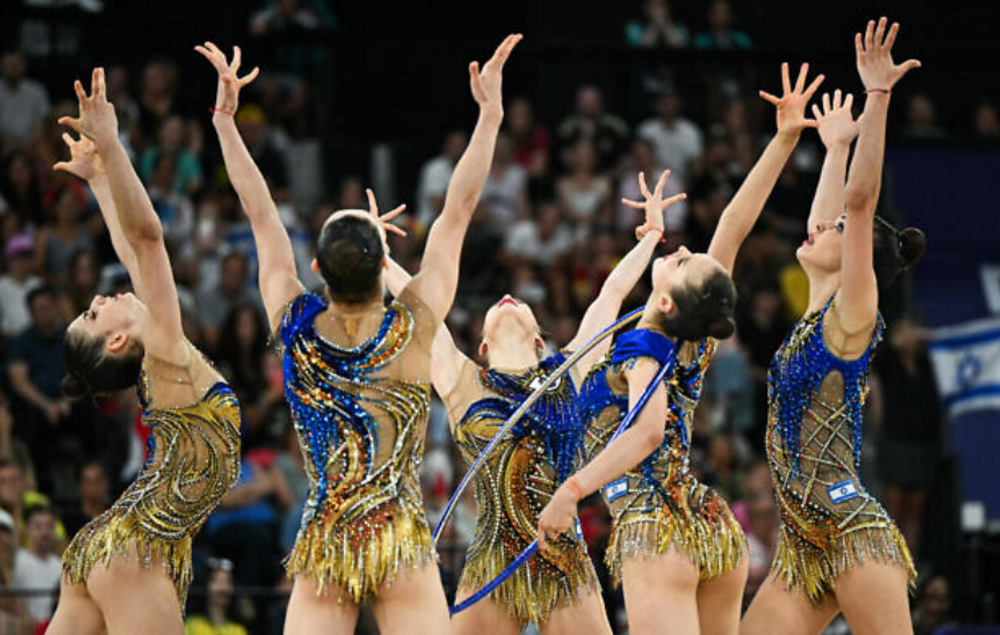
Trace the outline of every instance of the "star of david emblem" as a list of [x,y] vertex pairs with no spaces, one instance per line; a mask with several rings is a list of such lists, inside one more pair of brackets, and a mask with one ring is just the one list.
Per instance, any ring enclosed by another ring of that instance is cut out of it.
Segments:
[[975,383],[981,373],[982,367],[980,360],[967,352],[959,362],[957,370],[957,378],[959,386],[962,390],[967,390]]

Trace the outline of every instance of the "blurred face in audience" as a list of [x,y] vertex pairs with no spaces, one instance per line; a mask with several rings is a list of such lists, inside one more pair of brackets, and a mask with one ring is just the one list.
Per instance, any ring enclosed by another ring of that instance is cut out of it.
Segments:
[[25,489],[25,482],[23,472],[19,465],[11,463],[0,468],[0,506],[4,507],[7,511],[20,506],[21,498]]
[[224,604],[231,598],[234,588],[233,576],[231,571],[223,569],[214,569],[210,575],[207,586],[208,594],[211,601]]
[[483,340],[480,346],[480,354],[488,358],[490,346],[501,341],[507,346],[511,341],[523,341],[526,346],[531,346],[540,352],[544,347],[544,343],[540,335],[540,330],[533,311],[528,304],[508,294],[487,311],[483,326]]
[[88,251],[84,251],[72,261],[70,273],[72,284],[78,289],[94,289],[98,282],[98,273],[96,260],[93,254]]
[[244,290],[246,287],[248,269],[246,261],[240,254],[231,254],[223,260],[221,274],[221,285],[226,292],[232,294],[236,294]]
[[950,589],[947,580],[942,577],[936,577],[927,584],[924,594],[921,600],[920,605],[926,615],[931,621],[936,622],[943,621],[950,611],[951,607]]
[[237,339],[240,345],[248,348],[254,345],[261,337],[258,322],[255,315],[255,310],[251,307],[242,307],[237,311],[235,327]]
[[8,178],[13,188],[17,191],[25,191],[30,187],[32,180],[32,169],[27,156],[22,154],[17,154],[11,161],[8,168]]
[[979,105],[976,110],[975,119],[975,126],[977,134],[982,137],[995,137],[1000,136],[1000,118],[996,108],[991,104],[985,103]]
[[715,0],[709,8],[708,21],[713,30],[726,30],[731,26],[733,19],[731,8],[728,2],[724,0]]
[[452,131],[446,138],[444,148],[445,155],[453,162],[457,162],[461,157],[467,146],[468,140],[466,134],[462,131]]
[[[655,154],[652,146],[647,140],[639,139],[633,143],[632,150],[633,161],[637,169],[643,171],[648,171],[654,169],[656,161]],[[650,179],[654,176],[650,174]]]
[[686,247],[681,246],[676,252],[654,260],[652,271],[653,292],[650,300],[659,311],[668,314],[676,308],[671,295],[672,290],[680,289],[687,285],[699,286],[712,274],[717,271],[725,272],[724,268],[713,258],[705,254],[698,254],[690,252]]
[[183,119],[177,115],[167,118],[161,127],[159,136],[161,145],[163,149],[172,151],[179,149],[183,145],[185,128]]
[[24,74],[26,65],[23,55],[16,53],[6,53],[0,61],[0,70],[4,79],[10,83],[17,84]]
[[597,155],[593,145],[590,142],[582,141],[575,146],[572,158],[572,166],[575,173],[582,174],[591,174],[595,171],[597,164]]
[[35,550],[41,552],[46,552],[50,551],[54,545],[55,529],[55,516],[50,512],[39,512],[31,515],[26,528],[26,533],[29,545]]
[[840,271],[843,235],[848,220],[845,214],[832,221],[823,221],[812,227],[806,239],[795,253],[799,262],[808,275],[827,273],[834,273]]
[[595,117],[601,114],[602,110],[602,96],[599,90],[591,86],[580,88],[577,94],[576,108],[577,114],[587,117]]
[[60,193],[57,199],[55,209],[55,215],[59,222],[67,224],[75,223],[81,210],[80,203],[73,193],[67,188]]
[[97,464],[89,464],[82,469],[80,477],[80,495],[83,500],[90,501],[102,502],[107,499],[109,492],[109,487],[108,480],[102,467]]
[[42,293],[32,298],[29,307],[32,323],[35,329],[44,333],[50,333],[56,329],[59,319],[58,306],[54,296],[49,293]]
[[506,119],[508,127],[515,136],[528,134],[533,130],[534,124],[531,104],[525,99],[517,99],[507,108],[506,115]]

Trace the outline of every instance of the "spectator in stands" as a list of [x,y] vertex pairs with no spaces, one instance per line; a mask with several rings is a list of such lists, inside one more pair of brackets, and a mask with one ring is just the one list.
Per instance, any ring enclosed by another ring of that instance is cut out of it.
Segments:
[[625,31],[626,41],[629,46],[644,48],[685,48],[689,42],[689,35],[687,27],[673,19],[672,12],[667,0],[644,0],[642,7],[642,20],[633,20],[626,25]]
[[974,125],[975,135],[977,139],[995,141],[1000,139],[1000,116],[996,107],[993,103],[986,101],[978,103],[975,109],[974,120]]
[[62,285],[69,271],[70,261],[74,253],[80,250],[91,250],[95,248],[94,241],[86,226],[79,221],[84,208],[85,200],[80,197],[75,189],[67,187],[55,192],[53,209],[54,223],[44,225],[37,236],[36,267],[51,283]]
[[61,316],[64,323],[69,323],[88,308],[92,299],[97,292],[100,276],[96,255],[92,250],[82,249],[74,252],[70,259],[68,275],[59,302]]
[[99,461],[88,461],[79,468],[78,473],[79,504],[75,509],[63,514],[63,522],[69,536],[74,535],[86,524],[108,509],[110,500],[110,486],[108,477],[104,467]]
[[545,127],[536,122],[533,109],[530,101],[524,98],[519,98],[512,101],[506,109],[505,125],[513,144],[515,160],[520,166],[526,170],[531,179],[538,179],[544,176],[548,170],[548,161],[551,142],[551,135]]
[[259,168],[269,185],[271,193],[278,204],[289,200],[287,165],[284,151],[278,145],[272,132],[268,127],[266,118],[262,109],[255,105],[249,104],[241,107],[236,117],[236,122],[241,136]]
[[487,226],[501,235],[518,219],[525,217],[527,210],[527,172],[514,161],[513,147],[509,136],[501,132],[498,136],[495,147],[494,156],[489,175],[482,191],[480,200],[484,208]]
[[208,569],[207,591],[204,613],[193,614],[185,620],[185,635],[247,635],[247,628],[232,620],[230,615],[234,588],[233,571],[234,567],[232,562],[226,559],[210,558],[207,563]]
[[769,495],[755,495],[747,502],[747,520],[748,524],[746,535],[750,551],[750,566],[745,595],[747,599],[752,598],[766,578],[768,574],[776,552],[780,526],[777,509],[773,497]]
[[[3,176],[0,180],[0,192],[11,212],[20,219],[21,224],[41,225],[45,218],[45,211],[41,185],[32,161],[29,155],[22,151],[15,151],[8,156],[4,162]],[[27,227],[20,227],[21,231],[26,231]]]
[[140,108],[129,92],[128,71],[125,66],[115,65],[107,68],[106,79],[107,99],[114,104],[119,121],[119,135],[126,150],[133,161],[139,160],[135,150],[135,143],[142,140],[139,126],[140,118]]
[[570,153],[579,140],[589,140],[597,151],[599,167],[603,170],[615,167],[629,139],[629,127],[621,118],[605,112],[602,93],[599,88],[587,84],[577,90],[574,112],[560,123],[557,132],[557,137],[562,162],[567,165],[570,161]]
[[[26,532],[27,544],[16,552],[11,588],[35,591],[49,591],[54,594],[58,589],[62,575],[61,559],[53,553],[56,544],[56,517],[52,509],[46,506],[33,506],[26,511]],[[24,603],[29,617],[36,622],[40,622],[51,617],[53,606],[51,595],[40,595],[27,598]]]
[[8,239],[5,248],[7,270],[0,278],[0,334],[6,339],[14,337],[29,327],[31,323],[31,316],[28,306],[28,295],[43,284],[41,279],[33,275],[34,253],[33,241],[27,235],[18,235]]
[[175,167],[169,191],[173,193],[189,195],[199,188],[203,180],[201,166],[196,156],[188,148],[186,139],[187,133],[185,120],[177,115],[170,115],[164,120],[159,129],[157,145],[149,148],[142,155],[138,170],[140,175],[147,184],[152,180],[160,157],[165,154],[174,155]]
[[[455,165],[464,152],[468,141],[466,133],[460,130],[453,130],[447,134],[440,154],[426,162],[421,169],[416,197],[417,205],[416,221],[424,232],[431,224],[443,208],[445,194]],[[363,188],[359,188],[357,205],[341,205],[336,209],[355,209],[365,207]],[[322,219],[324,223],[329,214],[325,214]]]
[[887,341],[874,361],[879,407],[876,411],[881,414],[878,444],[879,473],[885,484],[883,503],[902,531],[912,552],[919,557],[921,543],[924,508],[929,493],[937,481],[937,467],[941,458],[942,422],[937,387],[927,349],[932,334],[911,318],[906,317],[897,321],[888,334]]
[[278,0],[268,2],[269,6],[253,14],[250,21],[250,30],[253,35],[258,36],[275,33],[303,31],[313,30],[325,25],[330,25],[334,22],[332,13],[324,2],[309,2],[310,6],[305,6],[301,0]]
[[178,71],[176,66],[168,60],[159,59],[148,63],[144,69],[141,84],[138,103],[139,110],[138,131],[142,137],[140,141],[143,146],[152,145],[155,141],[156,135],[168,117],[174,113],[176,95],[178,83]]
[[17,544],[13,519],[6,511],[0,510],[0,634],[18,633],[19,615],[24,612],[18,599],[11,597],[3,597],[10,586],[13,577],[15,545]]
[[175,249],[188,243],[194,235],[195,216],[193,204],[185,191],[176,188],[178,170],[180,169],[183,155],[172,152],[162,152],[157,155],[149,177],[147,190],[155,211],[162,224],[167,245]]
[[0,135],[0,149],[9,149],[24,145],[37,130],[39,122],[50,112],[50,103],[47,91],[41,84],[25,77],[26,63],[24,55],[19,52],[9,52],[0,57]]
[[35,482],[33,464],[28,447],[21,439],[13,434],[14,420],[5,395],[1,390],[0,392],[0,460],[11,461],[19,465],[29,487],[34,486]]
[[[10,460],[0,458],[0,511],[8,512],[13,519],[15,529],[14,534],[22,546],[26,544],[27,538],[25,529],[27,520],[26,515],[28,510],[35,507],[50,507],[50,501],[45,495],[33,490],[29,489],[25,471],[20,464]],[[61,542],[66,536],[62,523],[57,521],[56,528],[56,539]]]
[[692,161],[701,155],[703,151],[702,134],[698,127],[682,115],[683,107],[682,99],[672,84],[668,84],[657,98],[655,106],[656,117],[646,120],[637,128],[637,136],[648,141],[654,149],[659,165],[672,171],[670,182],[676,182],[681,191],[689,184],[689,178]]
[[569,172],[558,181],[556,189],[560,206],[577,230],[579,240],[584,240],[589,233],[590,228],[598,219],[607,217],[610,210],[612,189],[610,178],[597,172],[598,167],[597,154],[593,144],[587,140],[580,140],[573,148],[568,161]]
[[545,268],[549,267],[572,252],[575,242],[573,230],[562,221],[562,216],[559,206],[552,202],[542,202],[537,208],[537,220],[529,218],[520,220],[511,227],[507,235],[504,251],[507,261],[513,264],[526,262],[534,266]]
[[934,635],[944,632],[950,627],[954,627],[956,623],[950,617],[952,607],[950,589],[950,585],[947,579],[941,576],[935,576],[926,582],[920,595],[913,613],[913,619],[914,635]]
[[[51,287],[43,286],[30,291],[27,300],[31,317],[31,325],[9,343],[7,351],[7,369],[12,387],[16,395],[39,415],[24,427],[37,427],[33,424],[43,421],[53,426],[70,414],[70,402],[62,396],[60,385],[64,372],[62,349],[64,329],[60,321],[54,292]],[[37,461],[39,449],[27,438]],[[40,430],[39,443],[44,443],[45,430]]]
[[730,50],[747,49],[751,48],[752,44],[750,37],[745,33],[734,28],[735,18],[731,3],[727,0],[713,0],[709,5],[707,14],[708,30],[700,33],[694,38],[694,47],[700,49]]
[[752,290],[737,312],[737,330],[739,341],[746,353],[755,386],[754,405],[755,405],[754,426],[750,433],[750,438],[757,450],[763,450],[764,437],[767,421],[767,405],[768,397],[767,376],[772,357],[787,335],[790,325],[785,318],[783,299],[779,290],[772,281],[749,280],[744,286],[744,291],[748,286]]
[[[269,379],[265,372],[265,360],[271,353],[268,344],[269,337],[266,324],[259,308],[254,304],[237,304],[228,314],[221,327],[215,359],[222,373],[227,379],[239,398],[243,412],[243,446],[245,450],[263,446],[272,447],[281,440],[282,432],[273,430],[275,395],[270,391]],[[279,393],[276,400],[281,401],[284,395]]]
[[914,140],[930,140],[947,138],[948,132],[936,123],[935,105],[927,94],[917,94],[910,98],[907,109],[907,116],[908,124],[901,133],[903,138]]
[[218,285],[199,294],[198,303],[198,320],[210,349],[218,349],[220,330],[225,319],[236,305],[253,304],[259,306],[259,300],[249,287],[249,266],[246,256],[237,251],[230,251],[223,256],[220,266],[220,275]]

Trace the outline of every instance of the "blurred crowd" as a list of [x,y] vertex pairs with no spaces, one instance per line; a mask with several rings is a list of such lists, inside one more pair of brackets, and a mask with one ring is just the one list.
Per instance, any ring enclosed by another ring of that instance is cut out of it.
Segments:
[[[769,138],[772,115],[757,104],[756,89],[731,76],[719,77],[723,91],[706,91],[674,80],[668,68],[646,69],[643,82],[646,116],[620,116],[608,109],[600,85],[582,85],[565,98],[569,112],[546,121],[537,116],[532,96],[512,96],[482,199],[467,237],[459,295],[448,322],[458,344],[475,357],[485,309],[508,292],[532,304],[552,350],[566,344],[609,272],[632,245],[640,214],[619,201],[639,198],[637,172],[653,179],[669,167],[668,193],[688,192],[688,201],[670,208],[664,251],[682,244],[705,251],[717,221]],[[143,464],[146,438],[133,392],[73,403],[60,395],[63,329],[98,294],[128,287],[93,198],[82,182],[51,167],[66,155],[57,118],[76,112],[73,102],[51,103],[45,78],[32,75],[29,58],[16,50],[4,52],[0,66],[0,401],[0,589],[55,589],[60,575],[58,555],[76,530],[104,510]],[[256,260],[252,234],[226,176],[210,125],[177,107],[178,67],[168,58],[154,58],[137,73],[121,66],[107,68],[108,94],[118,109],[120,133],[164,225],[183,305],[186,335],[212,358],[242,399],[244,452],[241,479],[200,534],[196,552],[196,592],[188,613],[190,634],[265,632],[280,621],[280,611],[246,598],[230,601],[233,585],[265,593],[289,589],[279,564],[293,543],[308,485],[284,400],[281,369],[256,290]],[[807,136],[789,162],[757,226],[741,251],[735,274],[740,298],[737,335],[722,344],[710,370],[692,441],[692,468],[730,501],[752,544],[748,599],[764,579],[776,546],[778,523],[763,447],[766,418],[766,375],[771,356],[806,305],[805,277],[795,260],[823,153],[817,139]],[[309,269],[316,231],[334,209],[367,207],[363,189],[374,175],[331,175],[323,162],[322,124],[330,106],[309,71],[323,58],[321,48],[291,44],[277,49],[236,116],[239,130],[270,185],[307,285],[321,285]],[[891,324],[875,368],[863,473],[899,523],[919,559],[925,502],[940,455],[941,418],[925,346],[928,335],[911,309],[904,286],[885,310]],[[701,30],[676,21],[666,0],[645,0],[622,32],[626,46],[734,50],[753,46],[729,1],[707,2]],[[392,256],[415,273],[427,227],[440,211],[453,167],[467,145],[468,130],[453,130],[419,168],[417,183],[397,183],[397,191],[409,193],[408,238],[391,238]],[[428,514],[434,521],[464,468],[450,440],[444,408],[435,401],[423,469]],[[892,129],[898,137],[1000,139],[997,107],[982,101],[965,130],[947,131],[937,122],[932,98],[915,94]],[[336,19],[321,2],[283,0],[252,14],[248,34],[335,26]],[[50,596],[0,597],[0,633],[28,632],[52,613]],[[460,509],[441,555],[446,582],[454,585],[476,516],[471,498]],[[914,618],[932,626],[947,620],[949,585],[922,559],[929,581]],[[584,533],[598,561],[610,524],[602,504],[594,499],[580,509]],[[615,625],[623,624],[622,600],[608,586],[607,601]],[[643,280],[625,307],[639,306],[650,290]],[[898,220],[889,192],[882,213]]]

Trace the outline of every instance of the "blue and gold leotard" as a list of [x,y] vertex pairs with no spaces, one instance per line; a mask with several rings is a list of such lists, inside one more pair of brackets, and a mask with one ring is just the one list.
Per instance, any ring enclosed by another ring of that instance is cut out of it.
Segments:
[[[459,586],[469,592],[478,590],[505,569],[536,536],[538,516],[560,484],[579,466],[583,444],[583,422],[576,403],[577,392],[569,375],[560,378],[512,429],[491,454],[474,480],[478,514],[474,537],[468,550]],[[526,372],[513,374],[481,368],[470,360],[465,360],[455,387],[443,398],[454,424],[454,437],[465,460],[471,464],[511,414],[534,389],[535,385],[558,367],[566,358],[556,353]],[[553,609],[569,604],[582,593],[598,591],[597,577],[581,536],[562,536],[547,548],[537,552],[489,596],[521,624],[545,622]]]
[[882,506],[865,490],[858,477],[863,410],[868,391],[868,371],[872,353],[882,337],[882,321],[879,317],[870,345],[857,360],[845,360],[831,353],[823,338],[824,320],[831,314],[832,299],[822,308],[799,321],[774,357],[769,372],[769,418],[767,432],[767,453],[781,518],[779,540],[773,568],[791,590],[804,591],[813,602],[821,602],[825,594],[834,590],[835,580],[841,573],[865,560],[901,564],[915,578],[911,557],[902,536]]
[[[694,412],[700,398],[703,379],[716,345],[713,339],[684,343],[678,356],[674,371],[666,381],[668,408],[665,418],[666,429],[662,445],[638,466],[604,487],[603,494],[614,520],[606,557],[608,566],[617,584],[621,579],[622,563],[625,559],[663,554],[673,548],[687,556],[699,568],[702,580],[712,578],[734,569],[748,552],[745,536],[726,503],[715,491],[699,482],[689,470],[689,442]],[[587,457],[592,459],[607,446],[616,428],[629,409],[629,391],[624,373],[639,359],[646,356],[664,364],[673,345],[663,334],[643,329],[636,329],[620,336],[605,359],[589,373],[581,390],[582,409],[587,423]]]
[[[91,569],[98,563],[109,564],[114,556],[130,557],[132,549],[142,565],[149,568],[158,559],[174,584],[182,608],[192,576],[191,559],[192,539],[238,478],[240,457],[240,407],[235,395],[194,348],[188,344],[194,357],[190,368],[182,368],[147,355],[139,388],[143,424],[150,428],[147,459],[136,479],[111,507],[78,532],[63,555],[63,572],[74,584],[85,584]],[[151,398],[153,383],[167,383],[204,396],[186,407],[157,407]]]
[[356,602],[374,595],[381,586],[393,582],[400,570],[422,566],[436,557],[422,503],[417,470],[422,459],[430,398],[430,346],[437,323],[423,303],[406,289],[386,310],[375,335],[352,349],[335,345],[322,329],[335,330],[334,321],[323,314],[328,304],[315,294],[303,293],[289,305],[278,332],[284,348],[285,390],[304,457],[310,489],[296,542],[286,564],[289,575],[308,575],[322,592],[335,585]]

